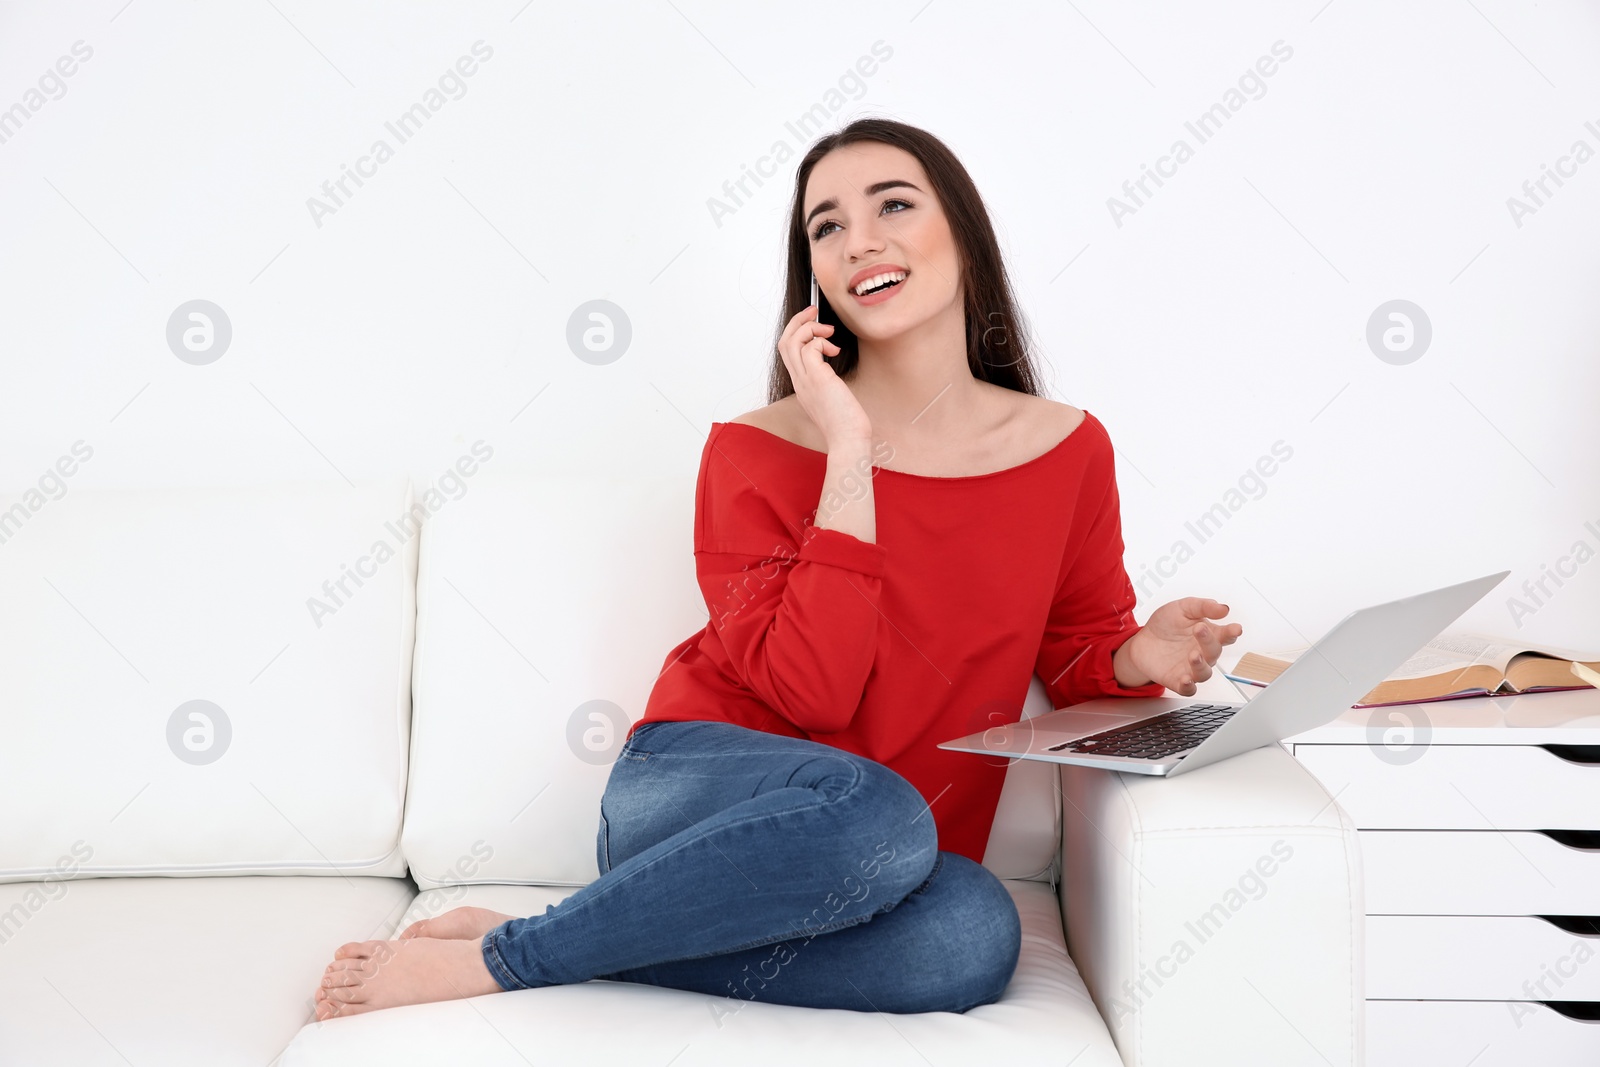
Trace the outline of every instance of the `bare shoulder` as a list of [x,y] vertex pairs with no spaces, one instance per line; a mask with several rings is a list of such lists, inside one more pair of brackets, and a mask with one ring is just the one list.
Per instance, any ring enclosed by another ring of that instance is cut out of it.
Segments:
[[1010,409],[1010,418],[1006,421],[1016,428],[1016,438],[1021,442],[1020,453],[1029,456],[1043,453],[1077,430],[1086,417],[1084,410],[1048,398],[997,387],[1004,394]]
[[794,393],[776,402],[740,415],[727,421],[754,426],[806,448],[826,450],[819,435]]
[[1045,398],[1033,397],[1032,399],[1040,403],[1043,411],[1042,419],[1051,429],[1052,433],[1048,434],[1052,441],[1058,441],[1076,430],[1083,422],[1086,416],[1084,411],[1074,406]]

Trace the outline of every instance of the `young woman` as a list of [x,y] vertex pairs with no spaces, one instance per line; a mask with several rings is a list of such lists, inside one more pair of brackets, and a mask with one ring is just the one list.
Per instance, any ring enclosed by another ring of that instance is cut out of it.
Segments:
[[[411,925],[397,939],[341,946],[316,995],[319,1019],[383,1007],[595,979],[657,984],[744,1000],[886,1012],[961,1011],[999,999],[1019,960],[1020,918],[1004,885],[981,864],[1008,761],[936,749],[938,742],[1018,717],[1034,672],[1058,708],[1099,695],[1192,695],[1241,626],[1212,624],[1228,607],[1194,596],[1159,606],[1141,628],[1133,619],[1109,437],[1093,414],[1043,398],[988,215],[966,170],[938,138],[897,122],[867,118],[817,142],[799,165],[788,233],[786,302],[765,407],[711,428],[698,473],[694,552],[711,622],[672,651],[614,764],[601,805],[596,880],[538,916],[519,918],[468,906]],[[812,272],[838,324],[824,324],[808,298]]]

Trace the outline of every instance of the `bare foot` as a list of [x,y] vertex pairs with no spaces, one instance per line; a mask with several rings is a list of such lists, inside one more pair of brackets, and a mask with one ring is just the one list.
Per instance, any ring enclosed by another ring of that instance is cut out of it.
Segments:
[[316,1018],[322,1021],[395,1006],[471,997],[503,991],[483,962],[481,946],[474,941],[417,937],[405,940],[353,942],[339,947],[315,994]]
[[468,906],[455,908],[432,918],[419,920],[409,925],[397,937],[403,940],[419,937],[442,939],[461,939],[480,940],[491,930],[516,916],[507,915],[482,908]]

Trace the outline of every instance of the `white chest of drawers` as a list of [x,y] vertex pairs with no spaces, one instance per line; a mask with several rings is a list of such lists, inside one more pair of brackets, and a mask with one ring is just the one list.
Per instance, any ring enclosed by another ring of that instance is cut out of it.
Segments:
[[1323,783],[1360,829],[1366,899],[1367,1067],[1442,1065],[1509,1067],[1600,1064],[1600,689],[1350,710],[1328,725],[1285,739],[1284,746]]

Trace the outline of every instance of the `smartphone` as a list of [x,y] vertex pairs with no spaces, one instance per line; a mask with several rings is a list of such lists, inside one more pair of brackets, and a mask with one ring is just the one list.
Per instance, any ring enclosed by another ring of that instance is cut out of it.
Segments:
[[[811,282],[810,303],[818,308],[816,322],[832,325],[824,314],[820,288],[815,273],[811,272]],[[833,354],[824,356],[824,360],[831,366],[831,361],[841,354]]]
[[816,321],[824,324],[837,325],[832,319],[829,308],[824,302],[822,293],[817,279],[813,271],[811,278],[810,303],[818,308]]

